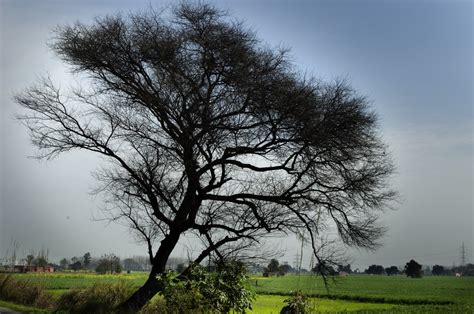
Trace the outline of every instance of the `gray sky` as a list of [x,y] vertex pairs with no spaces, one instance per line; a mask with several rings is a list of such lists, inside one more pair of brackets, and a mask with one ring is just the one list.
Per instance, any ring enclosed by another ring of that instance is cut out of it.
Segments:
[[[381,131],[392,152],[397,168],[397,174],[393,180],[393,187],[401,193],[401,202],[395,211],[388,211],[382,219],[389,228],[383,247],[373,253],[351,251],[354,265],[362,268],[370,264],[401,265],[413,257],[423,264],[459,264],[461,242],[465,243],[470,261],[474,262],[473,169],[473,6],[471,1],[365,1],[309,1],[220,1],[215,3],[257,31],[258,36],[272,46],[291,47],[294,62],[300,69],[325,79],[347,77],[360,93],[368,96],[380,117]],[[89,250],[95,256],[110,252],[125,256],[146,254],[144,247],[134,242],[126,228],[92,220],[101,205],[101,199],[88,193],[94,188],[94,180],[90,174],[101,161],[90,154],[72,152],[48,162],[26,158],[35,154],[25,128],[13,119],[19,108],[12,100],[12,95],[35,82],[37,77],[48,73],[64,87],[68,86],[70,77],[66,69],[49,50],[46,43],[52,36],[51,30],[58,24],[90,20],[94,17],[119,10],[125,13],[152,5],[158,8],[171,2],[139,1],[42,1],[0,0],[0,120],[0,258],[4,254],[13,239],[19,243],[21,253],[47,248],[54,259],[79,255]],[[287,255],[281,259],[293,263],[296,252],[294,240],[282,240],[282,248],[288,248]],[[194,247],[191,241],[177,248],[175,255],[185,255],[186,249]]]

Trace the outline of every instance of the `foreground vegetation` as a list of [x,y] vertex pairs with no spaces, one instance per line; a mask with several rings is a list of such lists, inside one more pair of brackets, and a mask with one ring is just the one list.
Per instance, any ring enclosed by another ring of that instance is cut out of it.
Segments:
[[[397,311],[415,313],[454,313],[466,313],[474,311],[474,277],[463,277],[433,276],[414,279],[401,276],[382,276],[354,275],[337,279],[331,285],[327,292],[321,279],[311,275],[294,276],[289,275],[282,277],[267,277],[253,276],[250,280],[250,284],[257,293],[256,299],[253,303],[251,313],[279,313],[284,304],[284,300],[294,291],[299,290],[309,296],[309,304],[314,312],[340,312],[349,311],[354,312],[361,311],[366,312]],[[54,299],[65,299],[65,294],[69,293],[74,290],[80,296],[80,289],[90,288],[89,293],[99,294],[104,292],[99,289],[105,289],[112,284],[120,282],[119,288],[115,288],[115,295],[119,298],[143,283],[147,277],[147,273],[138,273],[114,275],[99,275],[92,273],[68,273],[36,274],[16,274],[12,277],[27,286],[38,286],[45,290],[39,291],[35,290],[41,301],[45,292]],[[29,302],[31,306],[42,305]],[[110,300],[111,304],[118,300]]]

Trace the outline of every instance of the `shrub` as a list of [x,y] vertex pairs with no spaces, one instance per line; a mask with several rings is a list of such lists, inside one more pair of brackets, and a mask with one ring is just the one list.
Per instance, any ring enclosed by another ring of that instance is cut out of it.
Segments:
[[130,296],[133,291],[133,287],[129,284],[122,281],[116,284],[96,284],[90,288],[82,289],[72,289],[61,295],[57,301],[56,311],[66,311],[70,313],[109,313],[114,311],[115,307],[122,303]]
[[41,286],[28,281],[19,280],[8,274],[0,274],[0,299],[24,305],[37,306],[43,308],[51,308],[54,304],[54,297]]
[[159,313],[166,314],[170,313],[167,307],[166,301],[163,299],[159,299],[155,301],[155,300],[148,303],[140,310],[139,314],[152,314]]
[[311,311],[308,301],[305,295],[300,291],[296,291],[293,296],[283,301],[288,304],[287,305],[283,307],[280,313],[281,314],[301,314],[310,313]]
[[166,302],[166,310],[162,313],[191,313],[195,314],[202,313],[207,313],[211,312],[212,306],[210,300],[207,300],[200,291],[198,286],[198,282],[194,281],[189,281],[185,282],[180,282],[168,285],[163,292],[163,295]]
[[227,313],[232,309],[238,313],[245,313],[246,309],[251,308],[251,303],[255,296],[254,292],[250,290],[246,273],[246,269],[243,263],[236,261],[229,261],[218,264],[217,271],[212,273],[208,272],[201,265],[193,265],[187,280],[182,280],[176,281],[171,273],[160,278],[164,281],[165,288],[162,293],[166,303],[167,313]]

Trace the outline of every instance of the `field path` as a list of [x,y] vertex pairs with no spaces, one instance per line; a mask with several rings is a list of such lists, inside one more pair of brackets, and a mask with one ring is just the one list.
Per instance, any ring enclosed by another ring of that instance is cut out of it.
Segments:
[[20,312],[16,312],[7,308],[0,307],[0,313],[18,313]]

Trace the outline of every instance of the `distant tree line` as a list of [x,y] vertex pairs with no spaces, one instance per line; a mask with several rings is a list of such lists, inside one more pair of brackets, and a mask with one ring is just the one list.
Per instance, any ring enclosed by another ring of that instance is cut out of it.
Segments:
[[467,264],[464,266],[459,266],[450,268],[446,267],[436,264],[431,269],[428,266],[423,270],[421,265],[413,259],[406,263],[405,267],[401,270],[396,266],[392,266],[385,268],[383,266],[374,264],[370,266],[363,272],[367,274],[377,275],[381,275],[385,274],[389,276],[394,275],[404,274],[409,277],[415,278],[419,278],[423,276],[423,275],[446,276],[462,275],[463,276],[474,276],[474,264]]
[[[126,258],[122,260],[117,256],[113,254],[105,254],[98,258],[92,257],[90,252],[86,252],[81,256],[75,256],[71,258],[62,258],[58,264],[51,263],[49,260],[49,251],[46,249],[41,249],[36,254],[33,250],[24,258],[15,257],[16,262],[0,263],[0,270],[9,271],[15,265],[21,265],[29,267],[40,267],[53,266],[56,271],[94,271],[98,273],[119,273],[123,271],[129,272],[142,271],[149,271],[151,267],[148,256],[135,256]],[[428,275],[441,276],[474,276],[474,264],[470,263],[463,266],[458,266],[448,267],[436,264],[431,267],[426,266],[423,270],[421,264],[412,259],[403,268],[395,266],[383,267],[385,266],[374,264],[370,265],[363,273],[373,275],[405,275],[409,277],[418,278]],[[261,273],[266,277],[277,276],[283,276],[288,273],[306,272],[309,270],[294,268],[286,262],[281,263],[276,259],[271,259],[267,266],[262,266],[259,264],[249,264],[248,268],[250,272]],[[315,273],[333,276],[347,274],[360,273],[358,269],[353,271],[350,264],[344,265],[322,265],[318,264],[310,270]],[[188,266],[188,262],[185,258],[171,257],[168,262],[167,269],[180,273]],[[211,264],[207,265],[208,271],[214,271],[216,265]]]
[[[89,251],[80,257],[75,256],[69,259],[67,258],[62,258],[59,263],[59,265],[55,265],[57,270],[62,271],[94,271],[98,273],[119,273],[122,271],[130,272],[141,271],[150,271],[151,265],[148,257],[144,256],[135,256],[126,258],[122,260],[113,253],[105,254],[98,258],[92,257]],[[168,260],[167,268],[170,270],[179,271],[179,269],[183,269],[189,264],[185,258],[173,257]]]
[[275,275],[278,276],[283,276],[288,273],[290,272],[294,272],[296,270],[288,264],[286,263],[280,264],[278,260],[274,259],[271,259],[268,265],[263,270],[263,276],[266,277],[270,277]]

